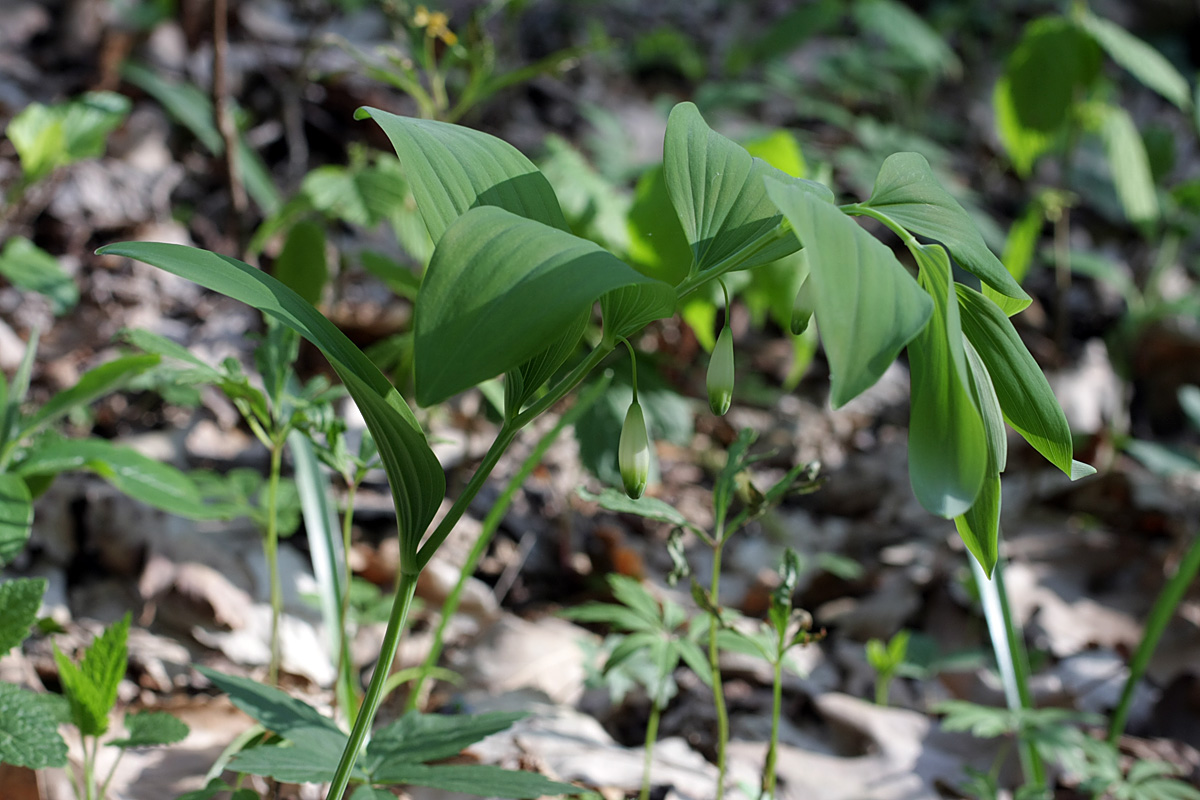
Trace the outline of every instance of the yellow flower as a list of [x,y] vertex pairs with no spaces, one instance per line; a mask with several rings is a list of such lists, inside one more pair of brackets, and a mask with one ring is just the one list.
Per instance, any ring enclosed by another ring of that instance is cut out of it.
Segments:
[[432,38],[440,38],[446,45],[453,46],[458,42],[457,35],[448,27],[448,16],[443,12],[431,12],[423,5],[419,5],[415,10],[412,23],[417,27],[425,29],[426,36]]

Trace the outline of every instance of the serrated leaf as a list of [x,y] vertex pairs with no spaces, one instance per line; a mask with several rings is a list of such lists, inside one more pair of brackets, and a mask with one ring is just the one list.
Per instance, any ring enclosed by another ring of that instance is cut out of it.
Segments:
[[663,166],[666,188],[692,250],[691,274],[717,268],[723,271],[729,268],[746,269],[773,261],[796,251],[801,246],[795,235],[782,232],[780,211],[768,196],[764,179],[770,178],[830,204],[833,198],[829,189],[815,182],[794,178],[749,154],[745,149],[709,128],[693,103],[680,103],[670,112],[664,144]]
[[163,746],[179,742],[186,738],[189,732],[188,726],[182,721],[169,713],[156,711],[143,711],[125,715],[124,724],[129,735],[125,738],[109,741],[108,745],[124,749],[140,747]]
[[625,631],[648,631],[657,628],[656,622],[646,620],[643,616],[624,606],[604,603],[587,603],[564,609],[558,613],[561,617],[578,622],[607,624]]
[[1029,304],[1030,299],[1013,276],[987,246],[970,216],[938,181],[924,156],[917,153],[896,153],[885,160],[878,174],[871,197],[864,205],[884,214],[910,232],[938,241],[945,246],[958,264],[1001,293],[1018,301],[1021,308]]
[[228,675],[202,666],[194,667],[222,691],[227,694],[234,705],[270,731],[286,739],[292,740],[294,736],[306,731],[316,731],[329,742],[343,741],[347,738],[334,721],[320,714],[316,709],[278,689],[261,684],[248,678]]
[[[326,783],[333,779],[347,738],[343,735],[339,743],[314,728],[299,728],[292,731],[287,743],[264,745],[240,751],[229,763],[229,767],[239,772],[265,776],[280,781],[294,783]],[[362,779],[363,773],[356,767],[354,771],[354,778]]]
[[196,519],[220,518],[228,515],[224,508],[205,505],[197,486],[186,474],[167,464],[105,440],[95,439],[73,440],[52,436],[38,442],[12,468],[15,473],[28,479],[38,476],[51,476],[68,471],[84,470],[93,472],[111,483],[113,487],[132,498],[170,513]]
[[809,253],[810,276],[817,299],[817,323],[831,368],[831,404],[838,408],[876,382],[906,344],[912,340],[927,323],[933,310],[930,298],[900,264],[890,250],[834,206],[792,186],[772,182],[767,185],[769,195],[795,229]]
[[4,656],[13,648],[19,645],[28,637],[31,627],[37,619],[37,615],[48,581],[43,578],[17,578],[0,584],[0,608],[3,612],[0,616],[0,657]]
[[1111,58],[1144,85],[1156,92],[1183,111],[1187,111],[1191,105],[1188,82],[1160,52],[1112,21],[1098,17],[1085,8],[1075,19],[1084,30],[1089,33]]
[[607,579],[615,599],[627,607],[632,609],[648,621],[654,623],[661,623],[662,613],[658,602],[637,579],[612,573]]
[[377,782],[386,783],[423,786],[446,791],[500,798],[529,798],[578,793],[579,789],[572,785],[552,781],[538,774],[504,769],[488,765],[431,765],[403,763],[385,765],[374,777]]
[[414,321],[416,399],[422,405],[431,405],[515,367],[542,351],[603,294],[624,286],[651,281],[593,243],[494,206],[473,208],[452,222],[440,238],[418,296]]
[[491,712],[472,715],[446,715],[409,712],[398,720],[380,729],[373,735],[361,763],[363,768],[377,782],[389,781],[375,773],[397,764],[417,764],[454,757],[469,746],[491,735],[507,729],[517,721],[528,715],[524,712]]
[[1008,60],[994,93],[993,100],[1000,137],[1019,175],[1027,176],[1038,157],[1052,148],[1067,123],[1077,92],[1089,86],[1099,74],[1100,52],[1093,39],[1065,17],[1053,16],[1035,20],[1026,26],[1021,41]]
[[0,254],[0,273],[17,288],[42,294],[51,300],[54,315],[60,315],[74,306],[78,302],[79,292],[74,280],[61,268],[57,259],[25,237],[15,236],[9,238]]
[[68,751],[66,744],[57,731],[58,721],[55,715],[47,713],[47,706],[45,697],[9,683],[0,682],[0,763],[35,769],[58,767],[66,764]]
[[[430,449],[411,409],[376,366],[337,328],[308,303],[278,281],[237,260],[184,246],[154,243],[126,243],[102,248],[99,253],[121,255],[141,260],[246,303],[279,320],[316,345],[332,365],[363,414],[375,440],[391,486],[397,514],[403,554],[411,557],[445,494],[445,476],[440,464]],[[417,566],[410,558],[402,562],[402,568],[414,570]]]
[[1128,112],[1118,106],[1106,106],[1101,121],[1100,133],[1104,144],[1114,185],[1127,218],[1136,224],[1155,220],[1159,214],[1157,195],[1143,140]]
[[70,661],[55,645],[54,656],[61,682],[71,710],[71,720],[84,736],[100,736],[108,730],[108,713],[115,706],[118,686],[126,671],[127,661],[126,641],[131,617],[127,613],[122,619],[110,625],[86,650],[78,665]]
[[99,398],[120,389],[136,376],[157,365],[161,359],[155,354],[140,354],[119,357],[87,371],[71,386],[57,393],[20,423],[18,437],[25,437],[61,418],[73,410],[87,405]]
[[[24,548],[29,538],[33,516],[32,497],[28,486],[24,480],[16,475],[4,472],[0,476],[0,567],[8,565]],[[3,637],[0,635],[0,657],[8,650],[3,645]],[[0,603],[0,608],[7,608],[6,604]]]
[[960,284],[956,284],[961,310],[961,328],[987,368],[1006,421],[1036,449],[1052,463],[1073,479],[1094,470],[1084,465],[1072,460],[1073,444],[1067,420],[1044,375],[1024,345],[1008,317],[993,303],[981,294]]
[[526,157],[506,142],[479,131],[441,122],[403,117],[365,106],[356,111],[355,119],[371,118],[383,129],[396,150],[431,238],[436,244],[454,221],[468,210],[480,206],[497,206],[511,213],[565,231],[570,231],[556,197],[548,181]]
[[956,296],[948,256],[939,245],[911,247],[920,269],[919,281],[932,298],[934,311],[929,322],[908,347],[911,378],[911,402],[908,453],[910,478],[914,492],[921,503],[930,512],[949,519],[964,513],[973,505],[988,466],[987,443],[983,422],[970,391]]

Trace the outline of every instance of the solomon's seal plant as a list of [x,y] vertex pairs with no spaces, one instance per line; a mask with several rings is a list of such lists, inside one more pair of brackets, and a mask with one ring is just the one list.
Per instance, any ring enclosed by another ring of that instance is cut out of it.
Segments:
[[715,415],[724,415],[730,407],[734,382],[734,361],[732,335],[729,320],[729,310],[728,293],[722,281],[722,288],[725,292],[726,302],[726,315],[724,324],[713,349],[706,378],[706,384],[710,408]]
[[[445,540],[521,428],[570,394],[617,346],[654,320],[669,317],[693,293],[734,270],[749,270],[806,250],[815,321],[831,371],[830,403],[839,408],[873,384],[906,347],[912,367],[912,412],[909,468],[914,491],[928,511],[955,521],[963,541],[988,575],[998,560],[999,474],[1005,466],[1005,420],[1071,478],[1092,471],[1072,460],[1071,431],[1043,375],[1007,318],[1030,300],[987,246],[968,214],[937,181],[922,155],[900,153],[885,160],[869,199],[839,206],[831,188],[778,171],[709,128],[694,105],[683,102],[670,114],[664,145],[663,178],[676,218],[659,220],[685,239],[690,260],[672,284],[637,271],[619,256],[571,233],[553,190],[544,175],[517,149],[487,134],[441,122],[406,118],[368,107],[358,112],[380,124],[396,149],[434,248],[412,315],[415,401],[430,406],[499,375],[505,375],[505,409],[497,437],[462,493],[436,527],[429,529],[446,491],[445,475],[408,403],[372,362],[309,302],[263,272],[233,259],[179,245],[131,242],[105,247],[100,253],[137,258],[249,303],[311,341],[323,352],[361,410],[393,489],[401,556],[396,598],[373,676],[332,778],[328,798],[341,798],[351,779],[362,780],[361,761],[421,571]],[[890,248],[849,218],[869,215],[896,234],[918,263],[915,279]],[[641,413],[631,413],[634,423],[627,454],[650,453]],[[594,345],[582,337],[597,300],[604,333]],[[965,284],[954,280],[950,258],[969,275]],[[582,343],[588,347],[581,359],[568,361]]]

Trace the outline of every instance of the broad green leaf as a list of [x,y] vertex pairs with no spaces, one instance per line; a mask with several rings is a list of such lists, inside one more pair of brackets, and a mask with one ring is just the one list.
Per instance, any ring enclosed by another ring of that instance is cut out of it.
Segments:
[[949,260],[944,250],[938,245],[912,247],[920,269],[919,282],[933,299],[932,318],[908,347],[911,376],[911,411],[908,448],[910,480],[918,500],[930,512],[946,518],[953,518],[966,512],[974,503],[988,467],[988,446],[983,422],[970,391],[957,303]]
[[390,156],[373,166],[350,167],[334,165],[323,166],[308,172],[301,185],[301,191],[310,201],[315,209],[328,216],[366,228],[372,228],[382,221],[391,218],[399,207],[403,206],[408,196],[408,190],[398,165]]
[[46,697],[9,683],[0,682],[0,763],[35,769],[64,766],[67,760],[67,745],[57,731],[58,721],[54,715],[47,713]]
[[[210,97],[194,85],[174,83],[142,65],[129,61],[122,66],[121,76],[157,100],[172,118],[183,125],[215,156],[223,155],[225,147],[224,139],[216,127],[213,107]],[[251,198],[268,216],[277,213],[282,205],[282,200],[269,170],[258,153],[248,146],[243,135],[238,136],[236,158],[237,168]]]
[[311,738],[327,741],[331,744],[338,741],[344,742],[346,738],[335,722],[319,713],[316,709],[278,689],[265,685],[244,677],[227,675],[212,669],[196,665],[196,669],[227,695],[234,705],[270,731],[286,739],[291,740],[306,733],[313,733]]
[[961,321],[963,331],[985,365],[991,378],[1001,407],[1008,423],[1052,463],[1073,479],[1089,474],[1090,468],[1072,460],[1073,445],[1068,423],[1044,375],[1014,329],[1011,322],[997,306],[981,294],[958,283],[956,287],[962,312]]
[[1053,147],[1071,115],[1077,92],[1088,88],[1099,74],[1100,52],[1093,39],[1067,18],[1052,16],[1035,20],[1026,26],[1021,42],[1009,58],[994,93],[993,100],[1000,137],[1018,173],[1027,176],[1037,158]]
[[[1031,267],[1037,251],[1037,247],[1045,222],[1045,211],[1040,202],[1035,201],[1030,203],[1009,229],[1001,259],[1003,264],[1018,283],[1023,282]],[[1005,308],[1003,310],[1010,316],[1015,312]]]
[[65,471],[86,470],[99,475],[124,494],[159,509],[182,516],[199,519],[218,518],[226,515],[222,508],[205,506],[195,483],[184,473],[166,463],[145,456],[129,448],[98,439],[75,440],[53,436],[40,441],[13,465],[13,472],[26,478],[56,475]]
[[341,331],[309,304],[277,280],[237,260],[178,245],[154,243],[128,243],[103,247],[99,253],[125,256],[141,260],[246,303],[280,320],[316,345],[329,360],[364,415],[381,454],[395,501],[402,544],[411,544],[421,538],[445,494],[445,476],[440,464],[430,449],[410,408],[379,370]]
[[326,241],[323,227],[315,222],[306,220],[296,223],[289,232],[283,248],[274,263],[272,271],[275,277],[312,305],[318,305],[329,275],[326,259]]
[[100,736],[108,730],[108,713],[115,706],[118,686],[125,674],[127,663],[126,641],[131,617],[127,613],[122,619],[112,624],[87,648],[81,661],[77,666],[54,645],[54,656],[65,695],[70,705],[71,720],[84,736]]
[[546,137],[544,144],[545,154],[539,161],[541,170],[554,189],[573,233],[588,239],[617,254],[628,254],[631,236],[627,222],[632,199],[626,191],[599,173],[582,153],[566,140],[553,134]]
[[431,238],[436,244],[454,221],[468,210],[480,206],[497,206],[515,214],[564,231],[569,230],[556,197],[548,181],[526,157],[506,142],[481,132],[448,123],[404,117],[368,107],[356,110],[355,119],[372,118],[385,132],[396,150]]
[[1086,9],[1076,16],[1076,21],[1104,50],[1112,59],[1144,85],[1156,92],[1182,110],[1187,111],[1191,104],[1188,82],[1160,52],[1112,21],[1098,17]]
[[27,181],[32,182],[40,179],[55,169],[77,161],[102,156],[108,135],[123,122],[131,107],[129,99],[113,92],[91,92],[76,100],[50,106],[32,102],[9,122],[6,133],[16,149]]
[[827,202],[832,202],[832,193],[821,184],[792,177],[761,160],[753,158],[745,149],[709,128],[693,103],[680,103],[670,112],[664,144],[663,168],[666,187],[692,251],[691,274],[717,268],[719,273],[730,269],[746,269],[778,259],[800,249],[797,237],[781,229],[782,215],[767,194],[764,178],[770,177]]
[[940,184],[923,156],[917,153],[897,153],[886,159],[879,172],[871,197],[864,205],[881,213],[911,232],[937,241],[946,247],[957,263],[1003,294],[1020,301],[1023,307],[1031,301],[1019,283],[987,246],[970,216]]
[[1105,148],[1114,185],[1126,215],[1131,222],[1138,223],[1153,221],[1159,214],[1157,196],[1143,140],[1132,119],[1123,108],[1114,105],[1105,107],[1100,124],[1100,132]]
[[414,326],[416,396],[420,405],[428,406],[515,367],[542,351],[602,295],[624,286],[651,281],[593,243],[497,207],[487,206],[471,209],[454,221],[440,238],[416,303]]
[[506,394],[505,409],[510,416],[518,413],[527,401],[533,398],[540,389],[575,351],[590,320],[591,308],[580,311],[575,321],[571,323],[554,339],[550,345],[515,369],[506,373],[505,390]]
[[44,578],[19,578],[0,583],[0,609],[4,610],[0,618],[0,657],[7,655],[10,650],[20,644],[28,637],[31,627],[37,619],[37,615],[48,582]]
[[831,368],[831,403],[838,408],[876,382],[906,344],[916,336],[928,321],[933,310],[930,298],[900,264],[890,250],[834,206],[803,190],[775,182],[767,183],[768,192],[793,227],[809,252],[810,276],[817,300],[817,322]]
[[377,782],[407,785],[415,785],[455,792],[499,798],[536,798],[579,793],[579,788],[572,785],[553,781],[535,773],[510,770],[488,765],[430,765],[399,762],[383,766],[373,777]]
[[998,474],[1006,469],[1007,457],[1007,431],[1002,409],[990,376],[984,363],[968,339],[963,334],[962,343],[968,370],[968,380],[972,395],[984,425],[988,444],[989,471]]
[[1001,483],[999,473],[989,473],[985,478],[972,506],[968,511],[954,519],[957,531],[968,550],[979,563],[985,574],[990,578],[998,558],[999,536],[999,520],[1001,501]]
[[623,287],[607,293],[600,298],[605,340],[615,346],[620,337],[628,337],[639,331],[650,322],[674,315],[677,296],[674,287],[667,283],[656,280]]
[[18,288],[39,293],[50,298],[54,314],[60,315],[75,306],[79,298],[78,289],[74,281],[61,267],[57,259],[25,237],[13,235],[5,244],[0,257],[0,274]]
[[124,749],[140,747],[161,746],[177,743],[186,738],[189,732],[188,726],[178,718],[166,712],[154,711],[142,711],[135,713],[127,714],[124,723],[129,735],[125,738],[109,741],[108,745]]
[[[331,735],[314,728],[302,728],[292,731],[287,742],[244,749],[231,759],[228,766],[235,771],[270,777],[282,782],[297,783],[327,783],[333,779],[341,754],[349,739],[343,734]],[[360,780],[365,776],[356,765],[352,775]]]
[[617,513],[626,513],[680,527],[691,527],[691,523],[674,507],[660,500],[649,497],[643,497],[637,500],[630,499],[623,491],[612,488],[606,488],[598,495],[593,494],[580,486],[576,493],[585,501],[598,503],[604,509]]
[[395,800],[396,795],[389,790],[375,787],[364,784],[356,787],[349,800]]
[[907,56],[925,72],[957,77],[961,74],[962,66],[954,52],[940,34],[907,5],[897,0],[857,0],[853,5],[854,18],[863,29],[883,39],[888,45]]
[[[7,566],[23,550],[28,539],[33,518],[32,498],[28,485],[20,476],[0,471],[0,567]],[[3,645],[3,637],[0,637],[0,657],[8,650]],[[0,603],[0,607],[5,608],[7,613],[7,605]]]
[[778,129],[765,136],[745,143],[744,147],[751,156],[762,160],[779,170],[793,177],[804,178],[807,172],[807,166],[799,143],[791,132],[783,129]]
[[158,364],[161,358],[154,354],[121,356],[85,372],[74,385],[57,393],[20,423],[19,436],[24,437],[63,417],[74,409],[85,406],[97,399],[122,388],[133,378]]
[[[364,770],[370,774],[396,763],[409,763],[414,764],[449,758],[457,755],[467,747],[495,733],[508,729],[514,722],[528,715],[523,712],[494,712],[472,715],[447,715],[411,712],[377,731],[373,736],[361,761]],[[375,777],[379,781],[387,780]]]
[[643,173],[636,186],[634,201],[628,216],[629,256],[632,264],[642,272],[673,286],[677,285],[686,278],[693,258],[690,244],[672,204],[662,166],[655,166]]

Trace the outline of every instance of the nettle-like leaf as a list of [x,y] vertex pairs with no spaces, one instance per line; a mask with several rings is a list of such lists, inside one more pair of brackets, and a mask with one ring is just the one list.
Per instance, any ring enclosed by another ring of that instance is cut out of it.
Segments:
[[154,243],[125,243],[102,248],[98,253],[124,256],[141,260],[248,304],[284,323],[318,347],[330,362],[358,406],[374,438],[391,485],[402,546],[402,569],[416,569],[413,553],[445,494],[445,475],[409,407],[382,373],[348,338],[310,304],[280,282],[242,262],[205,251],[177,245]]
[[115,705],[118,686],[126,671],[127,659],[126,641],[130,623],[130,615],[126,614],[122,619],[109,626],[87,649],[78,665],[74,663],[55,646],[54,657],[65,694],[70,705],[71,720],[84,736],[100,736],[108,730],[108,713]]
[[524,712],[493,712],[471,715],[443,715],[411,712],[374,733],[361,762],[363,769],[382,782],[377,774],[389,764],[402,763],[414,764],[445,759],[458,755],[462,750],[486,737],[509,728],[517,721],[528,715]]
[[58,767],[66,764],[68,751],[66,744],[57,731],[59,720],[49,705],[50,697],[38,694],[8,683],[0,682],[0,763],[35,769]]
[[125,738],[109,741],[109,745],[124,749],[170,745],[181,741],[187,737],[190,729],[184,722],[169,713],[156,711],[144,711],[126,715],[124,723],[129,735]]
[[497,207],[486,206],[471,209],[452,223],[440,238],[419,294],[414,318],[415,376],[417,401],[424,406],[436,403],[516,366],[538,354],[605,293],[629,285],[652,282],[592,242]]
[[959,312],[949,260],[944,250],[938,245],[918,246],[912,248],[920,268],[919,281],[933,299],[932,318],[908,347],[911,376],[911,414],[908,451],[910,481],[918,499],[929,512],[952,519],[966,512],[974,503],[988,467],[987,442],[984,425],[969,388],[966,359],[963,351]]
[[667,190],[693,253],[692,274],[709,270],[745,269],[770,262],[795,252],[801,246],[795,235],[782,230],[780,210],[767,194],[765,178],[783,183],[830,204],[834,198],[828,188],[816,182],[795,178],[751,156],[745,149],[709,128],[693,103],[679,103],[670,113],[664,144],[664,176]]
[[[0,567],[6,566],[23,550],[29,538],[33,516],[32,497],[28,486],[24,480],[18,476],[10,473],[0,473]],[[0,637],[0,656],[6,651]],[[7,604],[0,603],[7,616],[8,608]]]
[[535,165],[508,143],[479,131],[446,123],[398,116],[375,108],[364,107],[356,110],[355,119],[371,118],[384,130],[396,150],[431,238],[436,244],[454,221],[468,210],[480,206],[497,206],[515,214],[564,231],[570,231],[552,187]]
[[1018,173],[1027,176],[1037,158],[1052,148],[1068,121],[1077,92],[1090,86],[1100,72],[1100,50],[1093,39],[1068,19],[1056,16],[1039,19],[1026,26],[1021,41],[1008,60],[994,93],[993,100],[1000,137]]
[[794,228],[809,254],[810,277],[817,300],[817,323],[831,368],[831,403],[838,408],[876,382],[904,347],[923,329],[932,314],[932,301],[885,246],[830,203],[800,189],[776,182],[767,182],[768,194]]
[[18,578],[0,584],[0,609],[4,610],[0,618],[0,658],[26,639],[37,616],[47,584],[45,578]]
[[885,160],[878,174],[871,197],[863,205],[884,215],[912,233],[938,241],[947,248],[958,264],[1013,301],[1014,313],[1032,302],[1011,273],[989,249],[968,213],[940,184],[924,156],[917,153],[896,153]]
[[1107,55],[1144,85],[1156,92],[1183,111],[1187,111],[1192,104],[1187,81],[1161,53],[1114,22],[1096,16],[1085,9],[1075,17],[1080,27],[1094,38]]
[[961,311],[962,330],[978,354],[992,380],[1000,406],[1008,423],[1045,457],[1073,480],[1094,473],[1094,468],[1072,459],[1073,445],[1068,423],[1044,375],[1024,345],[1008,317],[991,301],[978,292],[960,284],[956,285]]

